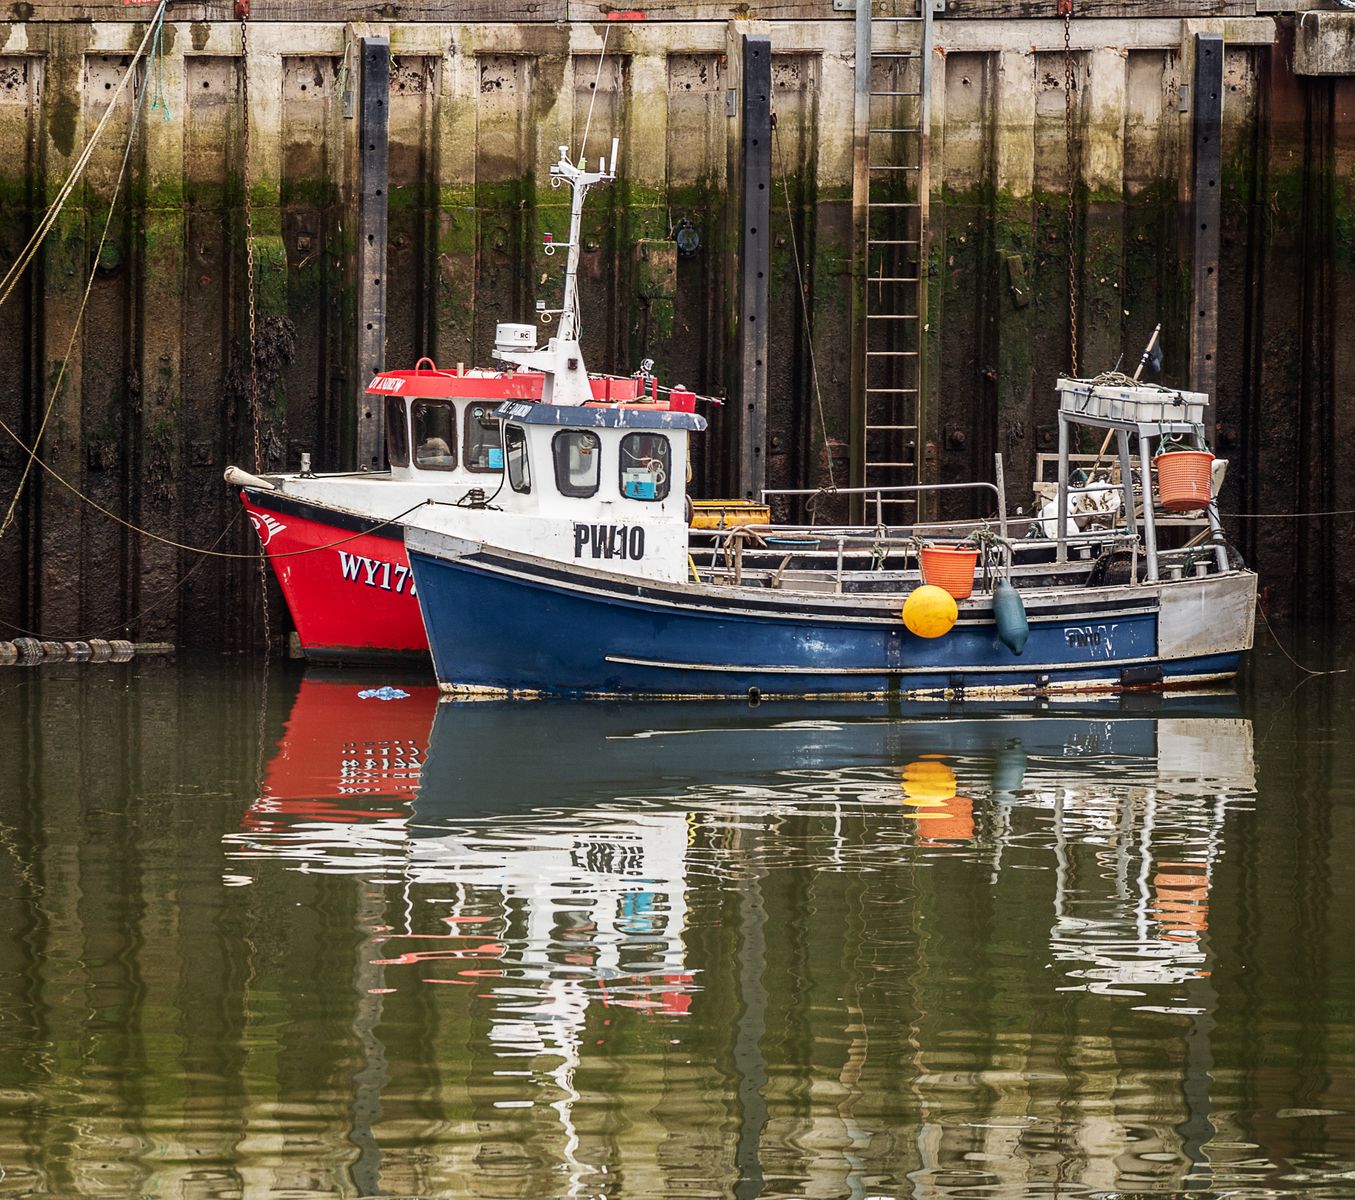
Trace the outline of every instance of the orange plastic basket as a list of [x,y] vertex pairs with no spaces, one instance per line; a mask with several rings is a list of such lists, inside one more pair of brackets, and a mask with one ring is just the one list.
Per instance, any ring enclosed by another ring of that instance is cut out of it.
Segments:
[[921,572],[925,583],[941,587],[957,600],[971,596],[978,557],[978,549],[945,547],[924,547],[920,552]]
[[1191,511],[1207,507],[1212,497],[1211,492],[1213,455],[1206,451],[1172,451],[1158,455],[1154,460],[1158,475],[1159,502],[1164,509],[1172,511]]

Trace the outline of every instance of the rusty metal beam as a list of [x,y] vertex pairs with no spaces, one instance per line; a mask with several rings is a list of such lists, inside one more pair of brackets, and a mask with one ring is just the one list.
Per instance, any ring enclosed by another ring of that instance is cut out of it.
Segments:
[[1221,133],[1223,42],[1219,34],[1205,33],[1195,34],[1195,62],[1192,92],[1193,166],[1192,175],[1192,303],[1190,327],[1190,385],[1193,390],[1209,393],[1213,401],[1206,410],[1206,436],[1213,445],[1217,407],[1215,392],[1217,380],[1218,303],[1221,202]]
[[770,263],[771,127],[771,40],[765,36],[743,36],[742,169],[742,211],[740,267],[740,407],[739,492],[745,499],[759,499],[766,482],[768,378],[767,360]]
[[363,37],[360,41],[361,80],[359,140],[359,160],[356,328],[357,371],[354,383],[357,394],[356,464],[359,468],[380,469],[384,463],[384,409],[380,402],[365,391],[368,381],[384,367],[386,328],[386,291],[390,45],[387,37]]

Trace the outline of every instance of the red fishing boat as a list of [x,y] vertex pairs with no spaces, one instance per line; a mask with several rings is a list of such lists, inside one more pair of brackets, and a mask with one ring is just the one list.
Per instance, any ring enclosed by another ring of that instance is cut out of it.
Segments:
[[[365,661],[408,656],[427,657],[428,646],[402,539],[401,521],[432,505],[470,508],[485,505],[499,488],[503,474],[503,454],[495,408],[505,400],[541,401],[547,376],[539,371],[441,370],[425,359],[413,370],[378,373],[366,390],[384,398],[388,470],[317,475],[309,471],[255,477],[232,467],[226,478],[241,487],[240,496],[278,579],[307,659]],[[593,377],[589,380],[595,401],[605,404],[657,401],[658,388],[649,376]]]

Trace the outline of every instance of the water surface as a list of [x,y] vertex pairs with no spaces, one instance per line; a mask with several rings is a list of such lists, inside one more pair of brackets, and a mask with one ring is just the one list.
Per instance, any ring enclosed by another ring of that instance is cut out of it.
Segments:
[[[439,704],[427,679],[274,668],[264,693],[258,667],[191,662],[5,670],[0,677],[0,1196],[1001,1197],[1192,1193],[1238,1197],[1355,1195],[1355,686],[1350,675],[1299,682],[1283,659],[1259,658],[1239,694],[1024,706]],[[360,699],[359,691],[399,682],[404,700]]]

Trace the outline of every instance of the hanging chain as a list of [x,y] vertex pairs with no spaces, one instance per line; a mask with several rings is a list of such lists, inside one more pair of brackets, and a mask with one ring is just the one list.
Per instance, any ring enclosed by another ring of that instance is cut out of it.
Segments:
[[252,223],[252,205],[249,174],[250,158],[250,96],[248,58],[247,18],[241,17],[241,36],[242,156],[243,208],[247,286],[247,373],[248,401],[253,433],[253,469],[256,474],[262,470],[261,433],[262,416],[257,393],[255,269]]
[[1059,9],[1063,16],[1064,26],[1064,70],[1067,197],[1067,246],[1070,359],[1071,372],[1075,378],[1078,373],[1078,289],[1076,235],[1076,185],[1078,164],[1075,146],[1074,109],[1076,82],[1071,43],[1072,0],[1059,0]]
[[[248,56],[248,4],[240,7],[241,57],[242,169],[247,305],[247,376],[248,404],[252,428],[253,469],[257,475],[263,467],[261,441],[262,414],[258,394],[256,343],[256,292],[250,180],[250,98]],[[264,669],[264,694],[266,698],[267,677],[271,644],[271,626],[266,553],[261,541],[259,549],[259,578],[265,654]],[[264,706],[261,702],[261,722]]]

